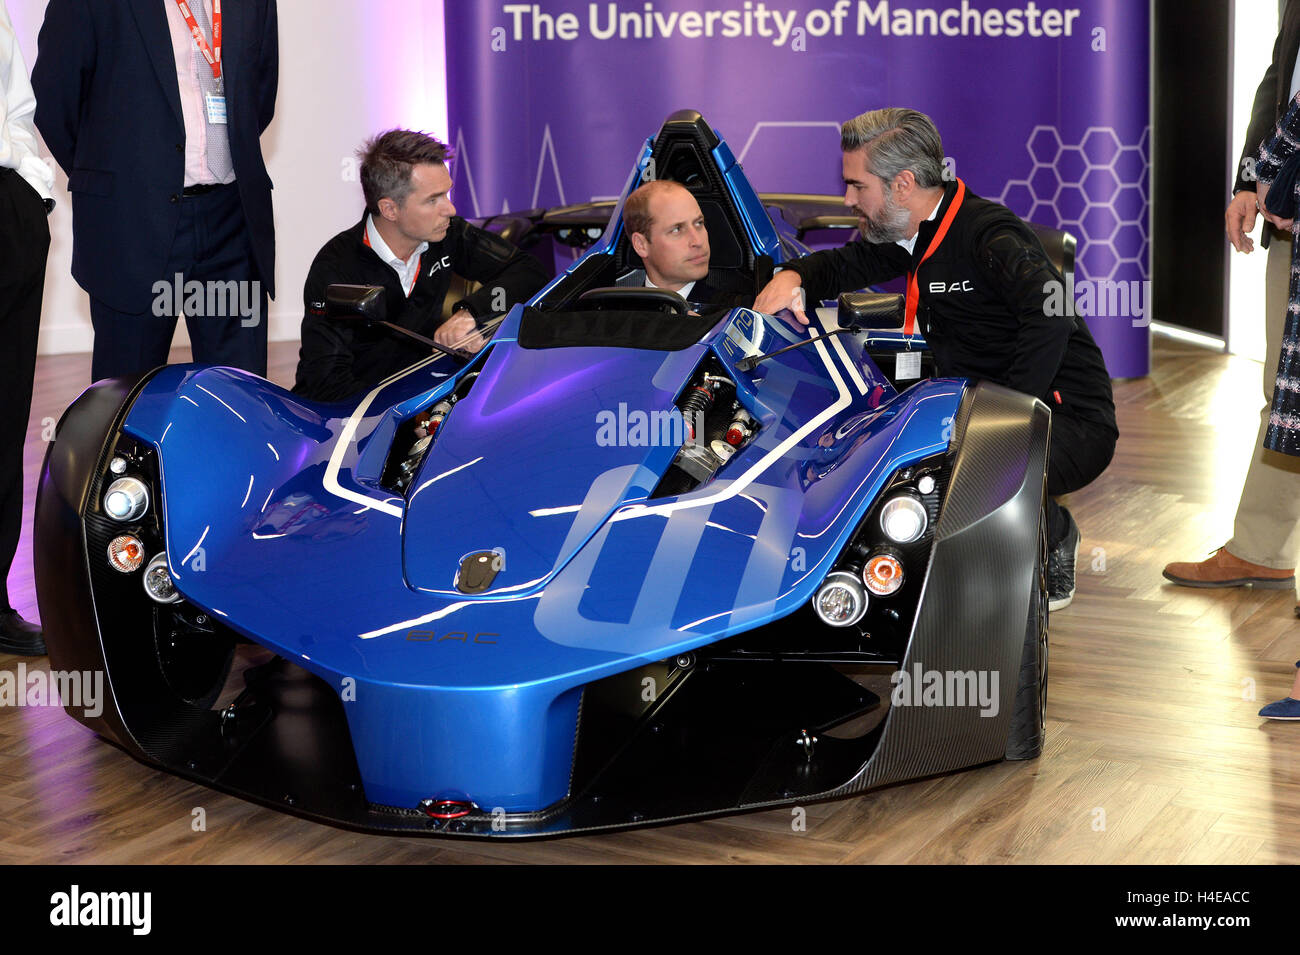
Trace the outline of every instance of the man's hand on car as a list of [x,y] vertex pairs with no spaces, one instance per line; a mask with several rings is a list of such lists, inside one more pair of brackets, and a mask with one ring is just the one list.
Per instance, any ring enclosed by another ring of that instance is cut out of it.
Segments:
[[472,314],[467,309],[461,309],[449,317],[434,333],[434,341],[446,348],[455,348],[471,352],[476,352],[481,349],[484,343],[482,336],[478,334],[476,323]]
[[793,270],[785,269],[773,277],[755,299],[754,310],[768,314],[774,314],[785,309],[790,309],[801,324],[808,325],[809,321],[805,313],[805,299],[800,275]]

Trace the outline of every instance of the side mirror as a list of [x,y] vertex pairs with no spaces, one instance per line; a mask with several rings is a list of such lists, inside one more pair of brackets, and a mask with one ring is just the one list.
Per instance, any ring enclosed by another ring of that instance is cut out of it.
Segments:
[[326,291],[326,317],[333,319],[353,320],[359,319],[371,322],[381,323],[386,321],[386,301],[384,288],[379,286],[341,284],[331,284]]
[[904,328],[905,310],[905,298],[903,294],[893,293],[843,293],[838,300],[838,322],[841,328],[855,330],[868,329],[895,330]]

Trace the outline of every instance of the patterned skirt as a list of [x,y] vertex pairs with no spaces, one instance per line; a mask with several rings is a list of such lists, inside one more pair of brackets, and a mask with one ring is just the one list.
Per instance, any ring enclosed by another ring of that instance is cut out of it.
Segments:
[[1293,262],[1291,280],[1291,291],[1268,429],[1264,443],[1265,448],[1300,457],[1300,301],[1297,297],[1297,264]]

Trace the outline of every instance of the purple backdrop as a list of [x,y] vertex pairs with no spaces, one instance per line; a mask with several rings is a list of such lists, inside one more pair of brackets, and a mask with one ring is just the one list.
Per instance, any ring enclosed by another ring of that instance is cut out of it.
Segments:
[[615,196],[623,187],[640,144],[676,108],[697,108],[727,139],[758,191],[840,193],[838,123],[860,112],[883,106],[908,106],[927,112],[938,125],[955,171],[976,193],[1002,201],[1025,218],[1071,231],[1079,240],[1078,280],[1095,284],[1077,297],[1115,377],[1139,376],[1150,370],[1147,327],[1149,112],[1148,3],[1131,0],[1079,0],[1061,5],[951,0],[909,4],[887,0],[777,0],[773,7],[759,0],[547,0],[540,3],[447,3],[448,98],[457,204],[463,215],[479,215]]

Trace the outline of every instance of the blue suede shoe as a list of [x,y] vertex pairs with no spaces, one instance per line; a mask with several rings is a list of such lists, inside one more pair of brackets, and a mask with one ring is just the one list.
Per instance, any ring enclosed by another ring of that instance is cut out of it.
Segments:
[[[1288,697],[1281,700],[1268,704],[1259,711],[1258,716],[1278,720],[1300,721],[1300,700]],[[1300,661],[1296,661],[1296,667],[1300,670]],[[1296,609],[1300,612],[1300,606]]]
[[1276,720],[1300,721],[1300,700],[1288,697],[1264,706],[1259,712],[1258,716]]

